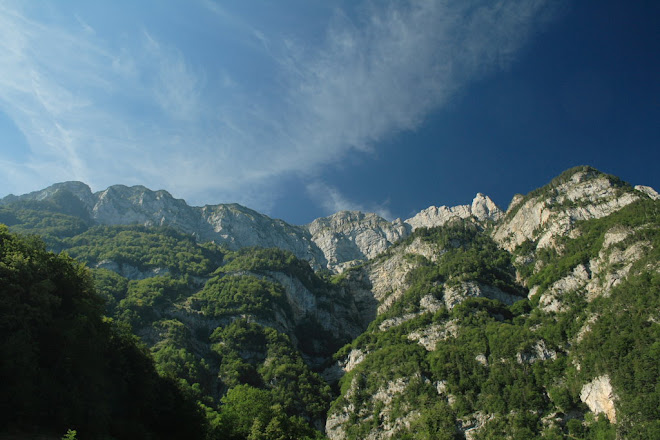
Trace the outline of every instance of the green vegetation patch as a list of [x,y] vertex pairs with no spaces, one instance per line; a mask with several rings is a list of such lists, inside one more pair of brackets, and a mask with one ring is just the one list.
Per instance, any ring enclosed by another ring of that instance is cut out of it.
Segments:
[[120,301],[117,307],[117,317],[123,321],[129,323],[136,329],[147,325],[160,318],[162,311],[178,301],[190,295],[189,281],[185,278],[180,279],[169,276],[151,277],[143,280],[133,280],[128,282],[126,297]]
[[110,261],[120,264],[127,264],[142,270],[153,268],[165,268],[174,273],[204,276],[212,272],[222,263],[224,252],[218,247],[211,244],[199,245],[192,236],[181,233],[168,227],[124,226],[96,226],[81,234],[64,241],[64,248],[69,255],[92,266],[104,261]]
[[133,336],[103,317],[103,300],[94,293],[92,280],[87,269],[67,256],[47,252],[43,243],[33,238],[23,238],[10,234],[5,226],[0,226],[0,326],[3,336],[0,340],[0,377],[4,378],[0,391],[0,432],[62,433],[74,426],[81,438],[205,438],[206,422],[194,402],[186,398],[175,383],[158,375],[149,356]]
[[590,325],[590,330],[575,348],[575,357],[582,367],[579,376],[585,382],[602,375],[607,374],[618,397],[616,405],[619,434],[624,438],[660,438],[660,356],[660,274],[654,271],[632,276],[614,288],[609,297],[596,299],[590,306],[591,311],[598,314],[598,319]]
[[251,314],[263,317],[272,317],[275,312],[273,307],[277,305],[286,312],[291,313],[285,298],[284,288],[280,285],[251,275],[226,275],[224,276],[217,276],[209,280],[201,291],[193,295],[190,302],[191,308],[202,311],[207,317],[219,317],[240,314]]
[[308,262],[299,259],[291,252],[275,248],[245,248],[235,252],[229,253],[224,257],[226,263],[217,271],[227,273],[245,271],[260,273],[269,272],[282,272],[298,279],[312,292],[325,287],[324,281],[319,278],[310,267]]
[[[218,378],[229,390],[221,401],[222,405],[215,424],[217,432],[222,433],[222,438],[263,438],[250,433],[271,429],[278,425],[285,432],[299,432],[302,438],[317,438],[321,434],[311,428],[310,423],[323,421],[331,400],[330,388],[318,375],[310,371],[287,337],[273,329],[242,319],[237,319],[227,326],[217,328],[210,337],[212,348],[219,358]],[[249,403],[251,408],[242,408]]]

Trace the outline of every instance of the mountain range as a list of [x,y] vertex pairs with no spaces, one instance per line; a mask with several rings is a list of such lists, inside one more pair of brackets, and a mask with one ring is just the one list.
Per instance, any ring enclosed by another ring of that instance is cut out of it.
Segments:
[[[480,192],[469,205],[430,207],[407,219],[390,221],[370,213],[343,211],[304,225],[291,225],[234,203],[193,207],[163,191],[117,185],[95,193],[82,182],[59,183],[37,192],[0,199],[0,220],[13,234],[39,234],[50,250],[68,255],[89,268],[97,294],[105,300],[104,314],[130,330],[145,344],[159,374],[176,381],[183,394],[193,399],[206,417],[205,438],[457,439],[534,438],[660,438],[660,195],[650,187],[634,186],[586,165],[568,170],[530,194],[514,196],[505,212]],[[71,420],[83,431],[92,429],[79,420]]]
[[238,204],[223,204],[192,207],[163,190],[153,191],[143,186],[131,186],[115,185],[94,194],[85,183],[72,181],[55,184],[45,189],[20,196],[9,195],[0,200],[0,205],[28,201],[45,201],[60,197],[66,194],[75,197],[70,202],[77,206],[82,217],[103,225],[118,225],[139,224],[147,226],[169,226],[193,235],[200,241],[212,241],[233,250],[251,246],[274,247],[290,251],[299,258],[307,260],[315,268],[326,268],[336,271],[355,262],[375,257],[397,241],[408,236],[415,228],[438,226],[453,218],[468,218],[473,216],[480,221],[495,220],[504,213],[486,196],[478,193],[471,204],[452,207],[430,207],[405,221],[397,220],[390,222],[375,214],[356,211],[342,211],[328,217],[316,219],[309,224],[298,226],[274,219]]

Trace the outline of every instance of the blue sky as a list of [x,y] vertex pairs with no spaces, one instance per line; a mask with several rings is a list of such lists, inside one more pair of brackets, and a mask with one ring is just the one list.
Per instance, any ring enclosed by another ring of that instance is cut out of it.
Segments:
[[175,1],[0,1],[0,195],[27,193],[67,179],[85,181],[95,192],[113,184],[139,185],[166,190],[193,205],[236,202],[297,225],[342,209],[372,210],[390,219],[408,217],[429,206],[467,204],[478,191],[488,194],[504,209],[515,193],[527,193],[571,166],[589,164],[633,183],[660,187],[659,3],[655,1],[461,1],[201,0]]

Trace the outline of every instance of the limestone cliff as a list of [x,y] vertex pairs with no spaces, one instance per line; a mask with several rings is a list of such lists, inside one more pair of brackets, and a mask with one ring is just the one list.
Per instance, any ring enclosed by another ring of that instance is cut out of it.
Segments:
[[508,250],[512,250],[517,246],[528,240],[536,243],[537,247],[550,247],[554,245],[555,238],[570,233],[578,221],[604,217],[641,198],[645,193],[639,190],[635,190],[617,179],[599,172],[589,167],[579,167],[565,173],[557,178],[553,182],[523,198],[515,197],[504,217],[496,226],[493,238]]
[[[421,226],[447,225],[451,220],[470,219],[483,228],[508,254],[518,270],[517,281],[529,289],[529,301],[521,301],[515,290],[500,288],[500,281],[483,282],[474,267],[489,265],[487,260],[471,266],[464,253],[457,253],[451,264],[464,264],[464,274],[453,278],[440,276],[443,270],[432,272],[445,253],[462,245],[449,240],[448,247],[433,246],[418,237],[393,246],[383,255],[348,273],[348,277],[360,277],[367,281],[375,302],[375,323],[343,353],[334,370],[347,376],[342,380],[342,396],[335,402],[326,422],[327,435],[334,440],[353,438],[436,438],[442,418],[438,414],[466,412],[466,393],[474,392],[480,402],[490,399],[514,399],[506,390],[522,380],[533,369],[556,368],[564,362],[571,366],[538,391],[538,396],[548,402],[536,428],[520,438],[530,438],[552,432],[573,437],[580,430],[599,429],[592,423],[601,412],[612,425],[611,434],[630,432],[630,421],[622,422],[618,416],[621,393],[609,376],[620,373],[619,380],[633,381],[599,353],[610,334],[610,328],[621,326],[611,313],[627,314],[633,301],[658,303],[635,295],[653,295],[637,287],[647,281],[658,284],[657,194],[652,188],[633,187],[588,167],[578,167],[560,176],[549,185],[524,196],[515,196],[506,214],[476,215],[473,206],[429,208],[406,222],[413,232]],[[468,413],[447,422],[443,432],[450,438],[501,438],[516,430],[517,415],[535,406],[528,401],[516,409],[486,410],[477,404]],[[644,335],[658,334],[657,308],[641,308],[634,312]],[[509,373],[511,382],[499,391],[508,397],[486,397],[488,390]],[[462,386],[479,377],[490,377],[481,387],[468,391]],[[415,343],[429,355],[425,356],[401,340]],[[467,323],[481,314],[483,321],[475,327]],[[633,276],[635,288],[621,289]],[[589,410],[580,409],[571,399],[584,402]],[[516,309],[518,314],[513,320],[505,315]],[[514,305],[504,311],[493,304]],[[488,313],[472,304],[487,304]],[[581,385],[567,384],[579,376]],[[432,410],[424,410],[429,401],[435,402]],[[465,302],[476,308],[466,313]],[[428,283],[418,280],[429,273]],[[398,350],[398,358],[387,357]],[[513,337],[512,329],[522,332]],[[490,336],[478,338],[483,331]],[[454,361],[453,369],[445,368]]]
[[311,239],[323,253],[329,268],[337,267],[341,270],[344,266],[349,266],[356,261],[364,261],[375,257],[409,233],[409,227],[399,220],[390,222],[374,214],[366,214],[356,211],[341,211],[331,216],[315,220],[305,227],[311,235]]
[[480,221],[498,221],[503,215],[503,213],[488,196],[478,193],[473,200],[471,205],[460,205],[453,207],[442,206],[438,207],[432,206],[422,211],[413,217],[405,221],[413,230],[419,227],[431,227],[440,226],[455,218],[466,219],[473,217]]
[[596,378],[583,386],[580,394],[580,398],[582,402],[586,403],[590,410],[595,414],[604,413],[611,423],[616,423],[616,413],[615,402],[616,398],[609,377],[605,375]]
[[105,225],[117,225],[138,224],[150,226],[170,226],[193,235],[200,241],[213,241],[233,250],[249,246],[274,247],[290,251],[300,258],[309,261],[313,268],[326,268],[337,272],[373,258],[385,251],[393,244],[406,237],[416,228],[440,226],[455,218],[473,218],[478,221],[497,221],[503,214],[487,196],[478,193],[471,205],[431,207],[405,221],[397,220],[390,222],[375,214],[356,211],[342,211],[327,217],[317,219],[307,225],[299,226],[291,225],[281,220],[274,219],[238,204],[223,204],[192,207],[163,190],[153,191],[143,186],[114,185],[94,194],[88,186],[80,182],[65,182],[53,185],[43,190],[19,196],[9,196],[0,200],[0,204],[24,200],[48,201],[59,193],[68,192],[80,200],[94,222]]
[[154,191],[142,186],[113,185],[105,190],[93,193],[88,186],[80,182],[66,182],[57,184],[43,190],[20,196],[10,196],[3,199],[2,203],[26,200],[42,201],[51,199],[59,192],[69,192],[82,201],[91,219],[98,224],[107,225],[120,225],[137,224],[149,226],[171,226],[183,232],[194,235],[199,241],[213,241],[234,250],[244,247],[256,246],[261,247],[275,247],[291,251],[298,257],[308,260],[315,267],[325,267],[327,263],[324,254],[311,239],[310,235],[304,228],[290,225],[283,221],[271,218],[237,204],[208,205],[203,207],[191,207],[183,200],[175,198],[165,190]]

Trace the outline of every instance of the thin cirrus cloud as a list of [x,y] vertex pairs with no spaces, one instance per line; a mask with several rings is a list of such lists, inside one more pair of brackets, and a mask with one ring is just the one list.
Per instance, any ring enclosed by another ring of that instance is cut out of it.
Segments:
[[384,203],[372,205],[349,201],[332,184],[320,183],[323,168],[340,162],[352,154],[370,154],[390,135],[420,126],[429,112],[441,107],[458,90],[487,73],[507,67],[520,49],[553,14],[548,0],[485,2],[451,1],[393,2],[365,5],[349,16],[338,10],[329,21],[322,46],[313,46],[271,26],[268,31],[251,25],[248,17],[237,17],[209,0],[202,4],[225,23],[229,21],[259,43],[250,53],[270,68],[273,87],[268,93],[256,93],[257,86],[233,73],[231,64],[193,62],[178,44],[145,28],[135,30],[131,43],[111,45],[86,17],[71,13],[74,27],[42,22],[15,6],[0,3],[0,109],[24,135],[29,149],[26,161],[16,162],[0,151],[0,172],[5,176],[4,187],[20,193],[63,180],[84,180],[97,190],[114,183],[141,184],[154,188],[165,188],[193,203],[236,201],[267,212],[278,197],[278,180],[296,178],[307,186],[307,194],[328,211],[350,208],[368,208],[389,216]]
[[326,212],[331,213],[335,213],[341,211],[353,211],[370,212],[375,213],[388,220],[395,218],[388,208],[389,200],[379,204],[374,203],[364,204],[357,203],[348,199],[339,191],[334,187],[318,180],[309,183],[306,187],[306,191],[311,197],[319,202]]

